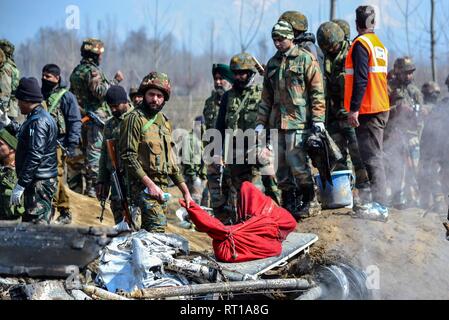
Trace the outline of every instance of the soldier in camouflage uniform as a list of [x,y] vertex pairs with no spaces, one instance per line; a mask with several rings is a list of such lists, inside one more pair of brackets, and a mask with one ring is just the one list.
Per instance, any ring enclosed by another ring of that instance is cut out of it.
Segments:
[[133,105],[133,107],[136,107],[142,102],[143,98],[138,92],[138,88],[134,87],[131,87],[129,91],[129,97]]
[[[76,96],[83,113],[94,112],[98,117],[104,121],[110,116],[110,111],[104,100],[105,95],[110,85],[117,84],[123,80],[123,75],[119,70],[112,81],[108,80],[100,68],[100,65],[104,50],[104,45],[99,39],[85,39],[81,47],[81,51],[82,59],[80,63],[73,71],[70,78],[71,86],[71,90]],[[85,146],[86,168],[86,192],[88,196],[96,198],[95,185],[98,175],[98,169],[102,143],[103,139],[101,129],[94,121],[89,121],[83,127],[84,135],[87,141],[83,141]]]
[[320,48],[315,44],[316,40],[315,35],[312,33],[308,32],[308,20],[305,15],[298,11],[286,11],[280,16],[278,21],[285,21],[289,23],[292,27],[294,32],[294,42],[295,44],[311,53],[317,60],[319,64],[322,73],[324,69],[324,55]]
[[390,184],[392,195],[392,204],[395,208],[400,210],[417,205],[417,174],[419,158],[419,143],[423,125],[424,116],[427,112],[423,103],[423,99],[422,94],[417,86],[413,83],[413,74],[416,69],[410,57],[405,57],[395,60],[395,68],[396,79],[390,97],[390,103],[392,107],[390,115],[390,119],[387,125],[385,135],[386,153],[391,161],[387,162],[387,174],[390,178]]
[[202,138],[205,131],[204,116],[195,117],[195,122],[194,127],[183,142],[182,166],[184,178],[189,189],[193,199],[196,203],[206,207],[208,206],[208,191],[206,186],[207,180],[207,167],[202,158],[204,148]]
[[[282,205],[298,219],[311,216],[320,212],[320,206],[316,198],[314,183],[307,153],[304,148],[304,144],[311,132],[318,132],[324,129],[325,114],[326,110],[322,75],[318,62],[314,56],[307,51],[295,45],[293,41],[294,37],[292,25],[284,21],[280,21],[273,27],[272,34],[274,44],[278,51],[268,62],[265,72],[262,100],[258,110],[256,132],[265,129],[278,129],[279,143],[277,176],[282,195]],[[302,197],[302,204],[297,209],[296,202],[297,197]]]
[[165,115],[161,112],[165,104],[170,99],[171,87],[167,74],[156,72],[152,72],[143,79],[138,92],[144,96],[143,102],[123,120],[120,129],[121,134],[119,145],[122,164],[125,170],[126,179],[129,184],[130,193],[133,197],[132,202],[141,209],[142,228],[150,232],[165,232],[167,221],[164,213],[167,208],[164,192],[166,192],[170,178],[180,190],[188,207],[193,200],[177,165],[172,138],[172,126]]
[[4,54],[4,58],[2,63],[0,65],[0,103],[4,106],[1,106],[2,110],[7,110],[8,114],[11,119],[15,119],[19,117],[18,107],[17,100],[14,95],[18,85],[20,78],[20,73],[15,63],[14,58],[14,54],[15,48],[13,44],[6,39],[2,39],[0,42],[0,50],[2,50]]
[[[224,138],[226,130],[234,130],[231,143],[235,144],[240,137],[236,130],[238,130],[243,134],[248,130],[253,133],[256,126],[256,120],[258,107],[261,100],[262,86],[254,84],[254,79],[258,71],[257,71],[254,59],[249,53],[242,53],[232,57],[230,64],[231,69],[234,74],[234,83],[233,88],[225,93],[221,102],[219,114],[217,120],[216,127]],[[224,148],[224,157],[226,164],[230,171],[232,184],[231,193],[231,202],[232,206],[236,205],[237,194],[243,182],[250,181],[266,194],[272,198],[275,202],[280,203],[280,192],[274,177],[266,175],[261,175],[261,168],[258,164],[246,162],[243,164],[236,163],[236,158],[239,151],[243,151],[244,155],[250,150],[252,146],[244,147],[244,150],[238,150],[238,145],[234,148],[232,154],[229,152],[230,148],[225,138]]]
[[352,163],[356,177],[356,188],[361,192],[369,192],[369,181],[368,174],[360,154],[355,129],[348,124],[348,114],[344,107],[345,62],[350,48],[350,44],[341,28],[335,22],[325,22],[319,28],[317,34],[318,43],[325,55],[325,71],[324,76],[326,92],[326,128],[333,139],[337,144],[343,155],[343,159],[337,163],[336,171],[349,169]]
[[5,129],[1,129],[0,132],[0,220],[19,220],[25,211],[25,210],[22,204],[18,206],[10,206],[10,199],[13,189],[17,182],[17,178],[15,170],[15,151],[17,147],[17,139]]
[[70,199],[69,194],[66,189],[65,179],[66,165],[66,159],[73,157],[80,142],[81,130],[81,117],[79,108],[76,97],[69,91],[65,83],[61,77],[61,70],[57,65],[49,64],[42,69],[42,86],[41,90],[45,100],[43,104],[54,119],[58,127],[58,145],[57,149],[58,171],[58,187],[55,194],[53,206],[54,210],[58,210],[60,214],[56,221],[58,224],[70,224],[72,220],[70,209]]
[[[114,218],[116,224],[120,223],[123,219],[123,207],[117,195],[117,191],[113,185],[112,186],[111,175],[113,170],[112,165],[107,148],[106,140],[113,140],[117,151],[118,143],[120,139],[120,127],[123,120],[134,108],[128,101],[126,92],[121,86],[110,86],[106,94],[105,99],[111,110],[113,117],[106,122],[103,132],[103,141],[99,165],[99,172],[98,181],[96,187],[97,198],[100,200],[104,197],[108,197],[109,193],[109,189],[111,189],[110,205]],[[117,153],[117,159],[120,169],[119,176],[124,177],[124,171],[120,159],[120,155]],[[126,188],[124,188],[124,181],[122,181],[121,186],[122,191],[125,197]]]
[[[234,76],[229,66],[225,64],[214,64],[212,68],[212,74],[214,81],[214,89],[210,97],[206,100],[203,112],[206,130],[215,129],[216,122],[220,106],[220,103],[225,92],[231,89],[234,82]],[[228,205],[230,186],[230,174],[228,169],[222,165],[222,160],[218,163],[212,163],[207,168],[207,178],[208,190],[210,194],[210,206],[217,212],[221,212],[225,210],[224,206]]]
[[430,110],[430,111],[437,105],[441,93],[441,89],[437,82],[431,81],[428,82],[424,83],[421,90],[422,94],[423,94],[424,104],[429,106]]
[[343,30],[344,34],[344,40],[349,42],[350,44],[351,42],[351,31],[349,23],[345,20],[341,19],[333,19],[335,20],[330,21],[335,23]]

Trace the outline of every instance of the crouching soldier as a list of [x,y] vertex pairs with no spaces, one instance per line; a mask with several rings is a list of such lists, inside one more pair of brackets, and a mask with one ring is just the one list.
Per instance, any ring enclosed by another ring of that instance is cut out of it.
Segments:
[[167,198],[166,194],[170,178],[181,191],[188,207],[193,200],[176,163],[176,159],[173,148],[174,144],[172,140],[172,127],[165,115],[161,112],[165,104],[169,99],[171,91],[171,86],[167,75],[159,72],[152,72],[143,79],[138,91],[144,96],[143,102],[123,120],[120,129],[121,135],[119,145],[122,164],[125,170],[125,175],[129,185],[130,191],[133,196],[132,202],[140,207],[142,223],[141,228],[151,232],[163,233],[167,224],[165,215]]
[[20,204],[22,195],[24,196],[25,213],[22,220],[38,224],[50,223],[51,216],[52,201],[57,185],[57,158],[56,153],[58,128],[54,120],[41,104],[43,99],[38,82],[35,78],[22,78],[16,91],[16,95],[21,113],[27,117],[25,122],[21,125],[11,120],[2,112],[0,116],[0,120],[11,132],[15,133],[18,140],[16,155],[16,171],[18,180],[12,192],[10,206],[16,206]]
[[5,129],[1,129],[0,132],[0,220],[17,220],[22,216],[25,210],[22,204],[15,206],[10,206],[10,199],[13,189],[17,182],[17,178],[15,170],[15,151],[17,147],[17,139]]

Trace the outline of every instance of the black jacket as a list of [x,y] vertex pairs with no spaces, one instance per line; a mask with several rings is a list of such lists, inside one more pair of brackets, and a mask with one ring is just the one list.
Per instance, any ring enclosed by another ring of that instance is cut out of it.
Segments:
[[56,155],[57,139],[57,126],[51,115],[39,104],[27,117],[26,121],[20,126],[16,122],[12,122],[10,126],[11,131],[15,132],[18,140],[15,160],[16,164],[16,171],[19,185],[26,188],[34,181],[57,177],[57,159]]

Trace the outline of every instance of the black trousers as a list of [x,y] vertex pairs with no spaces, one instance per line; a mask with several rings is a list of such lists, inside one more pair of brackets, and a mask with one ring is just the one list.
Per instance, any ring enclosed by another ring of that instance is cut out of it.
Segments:
[[383,148],[384,130],[387,124],[389,117],[389,111],[376,114],[368,115],[360,115],[359,120],[360,126],[356,130],[357,139],[361,156],[367,170],[370,181],[372,196],[373,201],[385,206],[387,205],[386,184],[386,179],[383,155]]

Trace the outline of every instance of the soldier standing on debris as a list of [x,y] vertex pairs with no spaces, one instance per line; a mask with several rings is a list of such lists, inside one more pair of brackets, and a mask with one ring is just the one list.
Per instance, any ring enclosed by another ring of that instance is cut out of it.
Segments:
[[[333,140],[336,142],[344,158],[337,165],[335,170],[348,170],[352,162],[356,178],[356,188],[362,192],[370,192],[370,188],[368,174],[360,154],[355,129],[348,124],[348,112],[344,109],[345,75],[345,63],[350,47],[350,43],[346,38],[345,34],[341,28],[334,22],[326,22],[320,26],[317,32],[317,36],[318,42],[325,55],[325,68],[326,108],[327,113],[326,118],[326,127]],[[359,202],[358,196],[354,202]]]
[[169,179],[180,189],[188,207],[193,200],[177,165],[173,148],[174,144],[172,140],[172,126],[166,117],[161,111],[170,97],[171,89],[170,81],[165,73],[152,72],[142,80],[138,92],[144,96],[143,102],[123,120],[120,129],[121,135],[119,145],[122,164],[125,170],[126,179],[129,185],[130,195],[133,195],[133,203],[141,209],[142,228],[150,232],[165,232],[167,221],[164,213],[167,208],[166,201],[168,201],[165,193],[168,187]]
[[[104,51],[104,43],[97,39],[85,39],[81,47],[81,51],[82,59],[80,63],[73,71],[70,78],[71,86],[71,91],[75,94],[82,109],[82,113],[93,112],[104,122],[110,115],[110,111],[108,107],[104,102],[104,98],[108,88],[112,84],[117,84],[124,79],[123,75],[119,70],[112,81],[108,81],[100,67]],[[84,136],[88,140],[83,142],[85,146],[86,170],[86,194],[90,197],[96,198],[95,185],[98,175],[98,169],[103,137],[101,128],[93,121],[89,121],[83,126]]]
[[346,70],[345,77],[345,94],[344,105],[348,115],[348,123],[355,128],[360,152],[369,176],[372,193],[358,192],[362,204],[354,208],[355,213],[384,220],[388,217],[386,193],[386,180],[383,156],[383,143],[384,129],[388,121],[389,113],[388,87],[387,83],[388,63],[388,51],[374,32],[375,22],[375,9],[370,6],[359,6],[356,11],[356,22],[358,37],[354,40],[348,53],[345,65]]
[[0,49],[4,54],[4,58],[2,63],[0,63],[0,103],[4,104],[0,108],[2,111],[7,110],[8,117],[15,120],[19,115],[19,111],[17,103],[17,99],[15,97],[15,91],[18,85],[20,77],[20,73],[15,63],[14,58],[14,52],[15,48],[13,44],[6,39],[2,39],[0,42]]
[[206,164],[204,162],[202,158],[203,152],[204,150],[202,138],[205,130],[204,117],[200,116],[195,118],[194,127],[183,142],[183,152],[182,156],[183,172],[184,178],[194,201],[202,206],[208,206],[208,191],[206,186],[207,178]]
[[[216,129],[218,129],[223,137],[225,137],[225,130],[229,129],[234,131],[232,142],[233,144],[238,140],[244,141],[238,135],[238,129],[242,134],[248,130],[252,130],[253,134],[256,127],[256,121],[258,108],[261,98],[262,86],[254,84],[254,79],[258,71],[256,65],[254,58],[248,53],[242,53],[232,57],[230,64],[230,68],[234,74],[234,83],[233,88],[225,93],[220,105],[220,109],[216,124]],[[239,145],[232,148],[233,152],[233,156],[232,163],[229,163],[228,154],[230,146],[225,143],[223,147],[224,153],[224,158],[227,162],[232,181],[231,194],[232,198],[231,202],[232,206],[236,206],[237,194],[243,182],[249,181],[256,185],[260,190],[264,190],[266,195],[270,196],[275,202],[280,203],[280,193],[275,178],[266,175],[262,176],[260,171],[261,167],[255,163],[250,163],[240,164],[236,162],[239,151],[243,151],[246,154],[252,146],[245,146],[244,150],[238,150]],[[227,215],[222,212],[218,214]]]
[[285,21],[289,23],[292,27],[294,32],[294,43],[300,47],[306,50],[314,56],[318,62],[322,73],[324,69],[324,55],[320,48],[315,44],[316,40],[315,35],[312,33],[308,32],[308,20],[306,16],[300,12],[296,11],[286,11],[279,17],[279,21]]
[[25,211],[22,204],[11,206],[10,203],[11,194],[17,182],[17,176],[15,170],[15,152],[17,148],[17,138],[12,135],[5,129],[1,129],[0,132],[0,220],[19,220]]
[[80,142],[81,130],[81,117],[79,107],[75,96],[67,89],[66,84],[62,81],[60,68],[56,65],[52,64],[47,64],[42,71],[42,93],[45,100],[43,104],[56,122],[58,129],[58,144],[57,151],[58,173],[58,184],[57,191],[54,198],[54,208],[59,211],[60,215],[56,221],[61,224],[70,224],[72,219],[70,211],[70,200],[66,185],[64,180],[65,176],[66,159],[74,157],[75,151]]
[[16,92],[16,96],[21,113],[27,116],[26,121],[20,126],[16,121],[11,121],[5,113],[0,111],[0,122],[17,136],[18,142],[16,154],[16,171],[18,180],[12,192],[10,202],[11,206],[20,205],[22,194],[24,197],[25,213],[22,220],[26,222],[40,223],[50,223],[53,197],[57,186],[57,158],[56,153],[58,128],[54,120],[41,104],[43,99],[38,82],[35,78],[21,78]]
[[[106,122],[103,133],[103,143],[100,156],[98,181],[96,187],[97,198],[100,200],[109,196],[109,191],[111,188],[111,201],[110,205],[114,216],[115,223],[118,224],[123,220],[123,207],[117,195],[118,193],[114,186],[111,183],[111,175],[113,171],[111,160],[108,154],[106,141],[113,140],[117,150],[120,137],[120,127],[123,120],[134,108],[128,101],[126,92],[122,86],[114,86],[110,86],[106,94],[105,99],[111,110],[113,117]],[[117,160],[119,165],[120,171],[119,173],[120,177],[124,177],[124,171],[120,159],[120,155],[117,153]],[[124,181],[121,181],[122,185],[122,192],[126,191]]]
[[[206,130],[215,129],[216,122],[220,107],[220,103],[225,92],[231,89],[234,82],[234,76],[228,64],[214,64],[212,68],[212,74],[214,81],[214,90],[209,98],[206,100],[203,112]],[[224,166],[222,158],[221,160],[210,164],[207,168],[207,183],[210,196],[210,205],[214,210],[216,212],[223,212],[227,206],[229,198],[230,186],[230,176],[229,169]]]
[[[322,75],[318,62],[314,56],[307,51],[295,45],[293,41],[294,35],[292,26],[287,21],[280,21],[272,28],[272,36],[277,52],[268,62],[265,72],[262,101],[259,106],[256,131],[260,132],[264,129],[278,129],[279,143],[277,176],[282,195],[282,204],[296,219],[309,217],[319,213],[321,209],[316,197],[313,179],[307,153],[303,146],[311,131],[318,132],[324,130],[325,112],[325,101]],[[298,197],[302,197],[302,203],[297,206],[296,202]]]
[[424,106],[422,94],[413,81],[413,74],[416,69],[410,57],[404,57],[396,60],[395,64],[396,84],[392,89],[390,96],[391,109],[389,122],[386,129],[385,140],[386,153],[390,159],[398,159],[399,161],[392,160],[387,167],[387,171],[390,178],[392,193],[392,204],[396,209],[401,210],[411,207],[415,207],[418,203],[418,195],[417,174],[419,158],[419,143],[423,125],[423,116],[427,111]]
[[143,96],[138,93],[138,88],[134,87],[131,87],[129,91],[129,97],[133,105],[133,107],[137,107],[143,100]]

